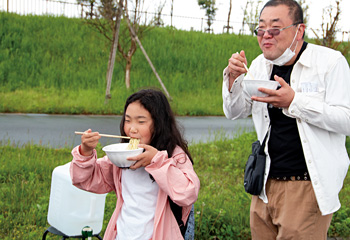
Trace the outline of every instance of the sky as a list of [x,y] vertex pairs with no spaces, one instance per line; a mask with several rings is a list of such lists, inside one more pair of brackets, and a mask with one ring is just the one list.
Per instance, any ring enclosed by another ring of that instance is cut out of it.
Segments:
[[[335,0],[305,0],[309,7],[308,11],[309,19],[307,29],[309,37],[315,37],[310,28],[321,30],[323,8],[324,9],[332,5],[335,11],[336,7]],[[197,0],[174,0],[174,15],[187,16],[194,16],[198,18],[205,18],[205,10],[200,9]],[[230,0],[216,0],[216,7],[218,8],[216,16],[217,22],[213,23],[214,33],[221,33],[223,29],[223,25],[226,25]],[[235,32],[241,28],[241,23],[243,19],[243,10],[246,4],[247,0],[232,0],[232,6],[230,22],[233,22]],[[340,5],[341,12],[340,19],[337,26],[342,31],[350,31],[350,0],[341,0]],[[178,19],[177,23],[180,28],[190,29],[191,25],[195,29],[201,29],[201,21],[197,19],[196,20],[186,19]],[[163,13],[170,13],[171,5],[171,0],[168,0],[164,8]],[[164,0],[154,0],[155,3],[164,2]],[[266,0],[260,5],[260,9],[267,1]],[[256,5],[257,0],[255,0],[254,9]],[[348,40],[348,33],[345,40]],[[322,31],[318,33],[322,35]]]
[[[46,12],[57,11],[57,14],[73,15],[78,16],[81,11],[76,4],[76,0],[58,0],[63,2],[69,2],[66,4],[58,4],[53,1],[59,1],[57,0],[0,0],[0,10],[6,10],[8,6],[10,11],[19,12],[27,14],[37,12],[45,13]],[[198,4],[198,0],[174,0],[173,11],[173,24],[177,29],[202,31],[207,27],[205,14],[205,10],[201,9]],[[305,0],[309,7],[308,12],[309,18],[306,31],[308,36],[314,38],[315,36],[311,29],[315,29],[321,38],[322,34],[321,27],[323,10],[332,5],[335,11],[336,0]],[[151,14],[156,12],[161,3],[165,3],[162,13],[162,19],[166,25],[171,26],[171,20],[170,14],[171,10],[171,0],[145,0],[145,4],[142,10],[149,12],[146,16],[148,20],[154,16]],[[258,0],[232,0],[232,8],[230,22],[230,26],[233,26],[233,32],[240,33],[243,17],[243,10],[246,5],[247,1],[253,1],[255,10]],[[212,26],[214,33],[223,33],[223,26],[227,24],[228,13],[230,0],[216,0],[216,6],[217,10],[214,24]],[[342,31],[350,32],[350,0],[340,0],[341,14],[337,27]],[[350,38],[348,32],[343,39],[347,42]],[[337,36],[338,41],[342,39],[342,35],[340,32]],[[268,0],[263,0],[259,6],[262,7]],[[249,33],[246,27],[246,33]],[[9,6],[6,5],[9,1]]]

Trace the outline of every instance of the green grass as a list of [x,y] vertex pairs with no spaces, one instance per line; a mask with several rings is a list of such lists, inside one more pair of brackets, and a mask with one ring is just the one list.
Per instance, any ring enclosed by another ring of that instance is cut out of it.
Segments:
[[[63,17],[43,16],[22,16],[10,13],[0,12],[0,87],[0,112],[7,112],[71,114],[120,114],[127,96],[141,88],[152,87],[162,88],[139,48],[133,57],[131,75],[131,89],[126,89],[124,81],[124,70],[125,64],[120,55],[117,55],[112,82],[111,90],[112,98],[108,104],[104,104],[107,66],[109,56],[110,44],[102,35],[79,19],[71,19]],[[222,72],[232,54],[244,49],[249,63],[261,52],[255,37],[242,35],[226,34],[209,34],[193,31],[189,32],[168,28],[151,28],[145,34],[141,41],[159,75],[172,98],[171,105],[177,115],[223,115],[221,94],[222,80]],[[124,23],[121,28],[126,28]]]
[[[257,136],[253,133],[244,133],[236,138],[230,139],[220,134],[216,134],[215,141],[208,143],[201,143],[190,145],[190,151],[194,159],[194,168],[201,181],[201,187],[198,200],[195,204],[196,239],[235,239],[250,240],[249,218],[250,195],[245,192],[242,184],[244,167],[252,143]],[[48,226],[47,219],[48,207],[50,195],[51,175],[54,168],[71,161],[70,148],[54,149],[44,146],[30,144],[20,147],[7,142],[1,142],[0,147],[0,197],[0,224],[1,228],[0,239],[8,240],[13,239],[41,239],[42,235]],[[350,219],[350,176],[348,175],[345,181],[344,186],[340,194],[342,208],[334,214],[333,220],[329,232],[329,236],[346,238],[350,238],[350,229],[349,225]],[[116,199],[114,193],[107,194],[103,228],[101,234],[102,236],[115,206]],[[98,146],[98,154],[102,156],[101,146]],[[347,149],[350,150],[350,142],[347,138]],[[51,234],[49,239],[55,239]]]
[[[55,113],[78,114],[120,114],[127,96],[141,88],[150,87],[162,88],[139,48],[134,55],[131,76],[131,88],[127,90],[124,83],[124,64],[119,56],[117,57],[112,82],[112,98],[108,104],[104,105],[105,87],[105,79],[109,54],[109,42],[79,19],[70,19],[62,17],[40,16],[22,16],[1,12],[0,17],[0,22],[4,27],[0,28],[0,112]],[[260,52],[256,40],[250,36],[222,35],[215,35],[198,32],[189,32],[165,28],[153,28],[142,38],[142,43],[172,98],[171,104],[177,115],[223,115],[221,98],[222,72],[231,54],[243,48],[248,49],[247,54],[248,59],[252,59]]]

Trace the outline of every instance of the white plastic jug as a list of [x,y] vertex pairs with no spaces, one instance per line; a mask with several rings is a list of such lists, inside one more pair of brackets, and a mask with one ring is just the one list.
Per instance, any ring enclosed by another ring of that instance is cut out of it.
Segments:
[[93,234],[97,234],[101,232],[103,223],[104,211],[106,194],[96,194],[81,190],[74,186],[72,183],[69,170],[70,166],[70,162],[66,164],[55,168],[52,173],[51,188],[48,212],[48,223],[67,236],[78,236],[82,234],[81,231],[85,226],[89,226],[93,229]]

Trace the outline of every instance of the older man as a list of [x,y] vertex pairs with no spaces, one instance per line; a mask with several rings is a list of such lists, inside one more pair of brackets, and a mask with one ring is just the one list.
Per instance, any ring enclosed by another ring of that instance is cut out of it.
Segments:
[[318,240],[327,238],[327,232],[334,212],[341,208],[338,195],[348,170],[349,160],[345,145],[346,135],[350,135],[350,76],[349,65],[341,53],[328,48],[314,45],[304,41],[305,26],[303,22],[303,13],[299,4],[293,0],[269,0],[260,12],[259,25],[255,32],[262,52],[251,64],[250,71],[255,78],[276,81],[281,85],[276,91],[259,87],[260,92],[268,93],[267,97],[249,97],[245,89],[244,75],[247,71],[244,66],[247,62],[244,51],[232,55],[224,72],[224,79],[222,92],[224,113],[230,119],[244,118],[252,115],[258,138],[261,142],[268,131],[268,137],[265,152],[267,156],[263,189],[260,196],[252,196],[250,219],[252,238],[261,240],[282,239],[297,239]]

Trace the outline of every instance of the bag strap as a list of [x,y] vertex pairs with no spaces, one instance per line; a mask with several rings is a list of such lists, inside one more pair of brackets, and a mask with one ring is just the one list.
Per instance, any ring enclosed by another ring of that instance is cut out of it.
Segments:
[[270,128],[271,125],[269,125],[269,127],[263,141],[259,150],[259,154],[264,154],[264,150],[267,138]]
[[168,195],[168,199],[169,201],[170,207],[174,215],[180,229],[182,236],[184,236],[187,229],[187,221],[185,225],[183,221],[182,220],[182,207],[173,202],[169,196]]

